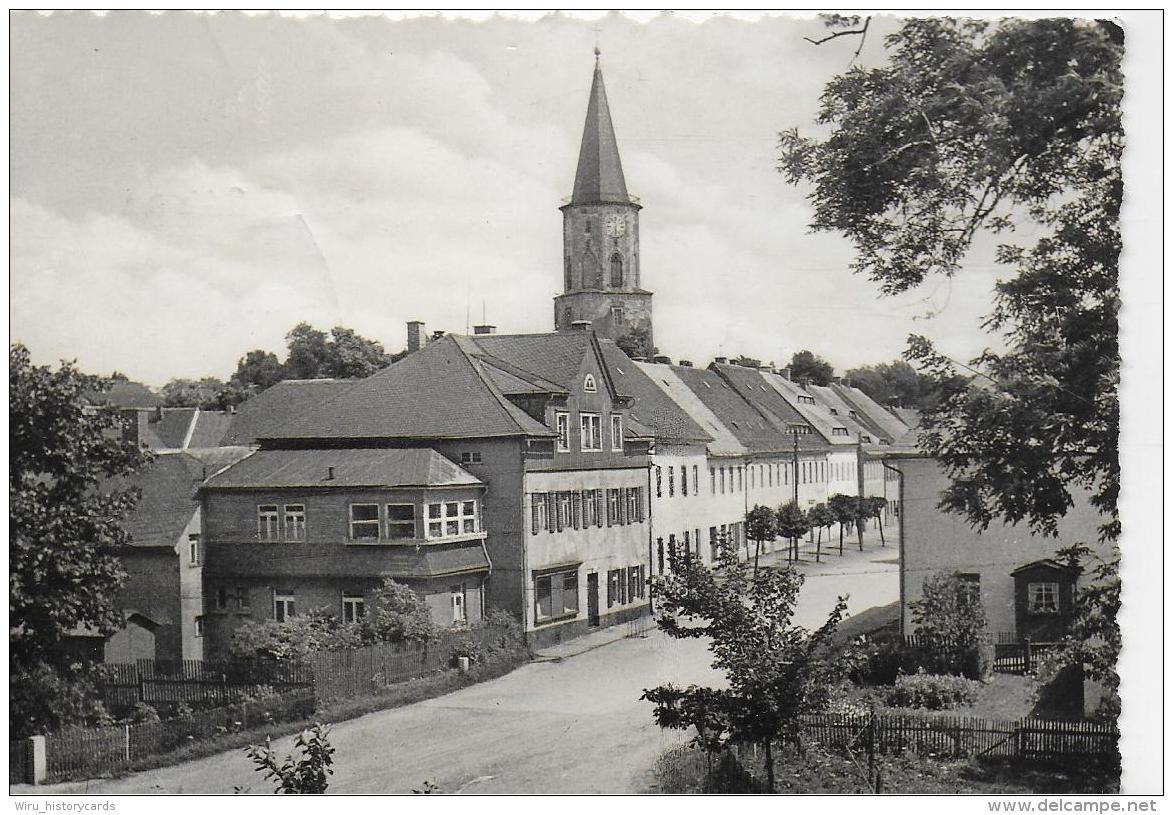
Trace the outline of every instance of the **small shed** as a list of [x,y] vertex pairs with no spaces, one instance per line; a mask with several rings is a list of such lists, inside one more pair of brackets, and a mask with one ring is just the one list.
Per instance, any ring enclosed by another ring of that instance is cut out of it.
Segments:
[[1050,559],[1042,559],[1025,564],[1011,572],[1014,582],[1016,637],[1020,640],[1029,639],[1036,642],[1057,642],[1066,634],[1074,614],[1075,592],[1079,574],[1079,568]]

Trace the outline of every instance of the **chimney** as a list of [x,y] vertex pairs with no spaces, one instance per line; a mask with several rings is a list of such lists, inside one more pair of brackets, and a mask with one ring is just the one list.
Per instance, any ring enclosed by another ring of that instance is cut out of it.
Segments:
[[714,358],[714,362],[718,364],[728,364],[728,358],[723,356],[719,356]]
[[497,333],[497,326],[485,324],[483,325],[477,325],[473,327],[474,335],[489,335]]
[[840,381],[840,377],[834,376],[832,377],[831,378],[831,384],[839,384],[841,380]]
[[678,365],[682,367],[686,367],[690,368],[693,367],[693,361],[682,359],[678,361]]
[[791,368],[789,366],[782,368],[778,373],[789,382],[791,379]]
[[801,384],[803,390],[809,390],[812,381],[810,377],[803,377]]
[[670,357],[662,355],[658,355],[653,358],[653,362],[659,364],[666,364],[671,365],[671,361]]
[[571,329],[579,331],[589,331],[593,329],[593,325],[591,321],[587,320],[579,320],[571,322]]
[[847,377],[843,377],[841,381],[842,381],[842,385],[846,387],[851,387],[850,379]]
[[155,422],[157,423],[162,421],[163,415],[163,408],[160,404],[155,407],[154,423]]
[[420,321],[409,321],[407,324],[407,353],[411,353],[420,350],[428,341],[424,322]]

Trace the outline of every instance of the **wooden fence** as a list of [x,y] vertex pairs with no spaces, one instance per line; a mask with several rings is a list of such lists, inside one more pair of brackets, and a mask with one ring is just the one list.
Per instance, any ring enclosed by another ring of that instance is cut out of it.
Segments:
[[[173,752],[195,742],[269,723],[300,719],[308,716],[316,709],[313,691],[305,688],[260,702],[242,703],[199,711],[191,716],[152,723],[130,724],[97,728],[69,727],[45,736],[46,782],[50,783],[77,778],[87,778],[127,769],[143,759]],[[27,768],[10,760],[10,783],[21,783],[27,778]],[[23,746],[23,742],[11,742],[10,751],[18,745]]]
[[453,666],[455,656],[468,651],[482,651],[491,646],[507,645],[508,634],[504,629],[481,628],[446,633],[425,643],[380,643],[358,648],[312,653],[305,662],[312,674],[314,690],[319,700],[327,701],[361,696],[377,692],[393,684],[428,675]]
[[241,663],[186,660],[175,662],[141,660],[132,664],[107,664],[109,678],[102,683],[103,700],[110,709],[126,708],[140,702],[152,704],[185,702],[190,705],[229,705],[255,693],[258,686],[265,685],[279,693],[312,688],[313,676],[308,666],[295,664],[268,666],[263,674],[258,673],[255,666]]
[[[1028,639],[1020,641],[1011,632],[1000,632],[988,636],[987,642],[992,646],[994,654],[993,669],[994,673],[1027,674],[1034,670],[1040,659],[1062,648],[1064,644],[1057,642],[1033,642]],[[947,656],[952,649],[956,658],[960,659],[961,653],[972,646],[951,646],[913,634],[904,636],[903,641],[905,646],[912,649],[921,649]]]
[[1047,758],[1066,756],[1111,757],[1117,754],[1118,733],[1112,725],[1082,721],[1057,721],[1028,718],[1014,721],[955,716],[935,716],[812,714],[801,718],[806,736],[832,748],[894,753],[907,751],[944,758],[984,757]]

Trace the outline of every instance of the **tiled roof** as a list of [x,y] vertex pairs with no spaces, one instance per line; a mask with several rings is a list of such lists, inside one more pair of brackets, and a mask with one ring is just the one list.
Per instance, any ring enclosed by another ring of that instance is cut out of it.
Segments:
[[889,411],[894,413],[908,428],[917,428],[920,424],[920,411],[910,408],[893,408]]
[[255,444],[257,439],[271,435],[288,422],[339,395],[355,384],[356,380],[313,379],[309,380],[284,380],[253,396],[238,406],[236,414],[232,416],[229,428],[220,443],[227,445],[240,445]]
[[122,488],[133,485],[141,491],[140,501],[124,522],[124,527],[131,537],[131,546],[174,546],[197,509],[196,490],[202,478],[204,465],[192,456],[182,452],[158,453],[152,462],[128,479],[121,479],[107,485]]
[[678,374],[679,371],[693,369],[654,363],[640,362],[634,364],[700,427],[713,438],[707,445],[708,452],[713,455],[740,455],[747,452],[746,448],[721,420],[692,390]]
[[835,383],[830,386],[840,397],[855,407],[860,417],[876,428],[880,436],[889,442],[905,434],[908,428],[900,419],[882,407],[856,387]]
[[277,488],[323,487],[328,488],[435,486],[476,486],[482,482],[435,451],[425,448],[397,449],[382,449],[260,450],[209,478],[205,485],[206,489]]
[[141,441],[153,450],[181,449],[197,408],[164,408],[158,418],[155,412],[142,412],[146,415],[140,418]]
[[817,408],[827,411],[829,419],[848,429],[852,443],[861,435],[871,437],[872,443],[878,443],[879,439],[857,418],[852,417],[853,408],[836,394],[830,387],[811,385],[808,391],[817,399]]
[[792,446],[793,438],[788,428],[796,424],[809,426],[822,437],[815,440],[800,434],[799,441],[800,449],[822,447],[824,442],[834,438],[829,425],[812,420],[810,412],[801,410],[768,382],[766,373],[758,369],[735,365],[714,363],[711,367],[744,399],[760,411],[780,423]]
[[584,355],[590,352],[592,334],[583,330],[551,333],[516,335],[477,335],[459,338],[470,342],[470,353],[480,353],[488,355],[490,365],[498,360],[570,391],[576,389]]
[[[666,392],[653,381],[647,372],[634,362],[610,340],[600,340],[600,345],[613,381],[619,394],[632,397],[629,413],[630,419],[648,428],[652,436],[659,441],[685,443],[705,443],[713,440],[713,436],[705,431],[683,408],[669,397]],[[655,374],[656,366],[647,370]]]
[[164,399],[141,383],[121,380],[114,382],[107,391],[90,391],[85,394],[85,399],[92,404],[104,404],[122,408],[148,409],[163,405]]
[[[839,421],[839,417],[832,415],[825,403],[820,403],[814,393],[805,391],[801,386],[777,374],[765,372],[762,379],[773,388],[790,404],[833,446],[856,445],[857,437],[852,433],[858,433],[859,426],[845,421]],[[837,435],[833,432],[835,427],[845,427],[848,431],[848,436]],[[815,405],[803,402],[802,398],[815,399]],[[848,415],[843,419],[851,419]]]
[[[272,577],[301,577],[308,573],[321,577],[355,577],[355,567],[361,564],[366,574],[397,579],[420,579],[489,571],[490,565],[481,539],[473,539],[448,543],[432,543],[420,546],[409,544],[352,547],[346,558],[340,558],[332,547],[309,547],[295,556],[266,558],[263,562],[249,561],[248,566],[250,574]],[[232,550],[204,566],[205,577],[236,577],[244,555]]]
[[221,445],[232,423],[234,417],[226,412],[218,411],[201,410],[194,416],[194,426],[190,428],[186,440],[185,448],[207,448],[216,447]]
[[554,436],[553,432],[507,400],[491,379],[452,336],[444,336],[368,378],[359,381],[333,399],[276,428],[266,431],[260,438],[339,439],[379,438],[480,438],[529,435]]
[[254,452],[255,448],[248,446],[219,446],[204,448],[188,448],[184,452],[197,459],[203,466],[204,478],[210,477]]
[[[758,409],[751,405],[715,370],[677,367],[675,371],[703,403],[707,406],[750,452],[777,452],[792,449],[793,441],[786,421],[766,411]],[[804,434],[799,436],[800,449],[822,449],[825,445],[822,440]]]

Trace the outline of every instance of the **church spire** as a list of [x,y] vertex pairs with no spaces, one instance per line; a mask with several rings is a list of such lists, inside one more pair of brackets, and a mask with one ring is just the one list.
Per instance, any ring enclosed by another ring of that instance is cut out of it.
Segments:
[[580,154],[571,202],[575,204],[590,203],[629,203],[628,196],[606,96],[599,59],[600,51],[596,45],[595,52],[596,61],[580,150]]

